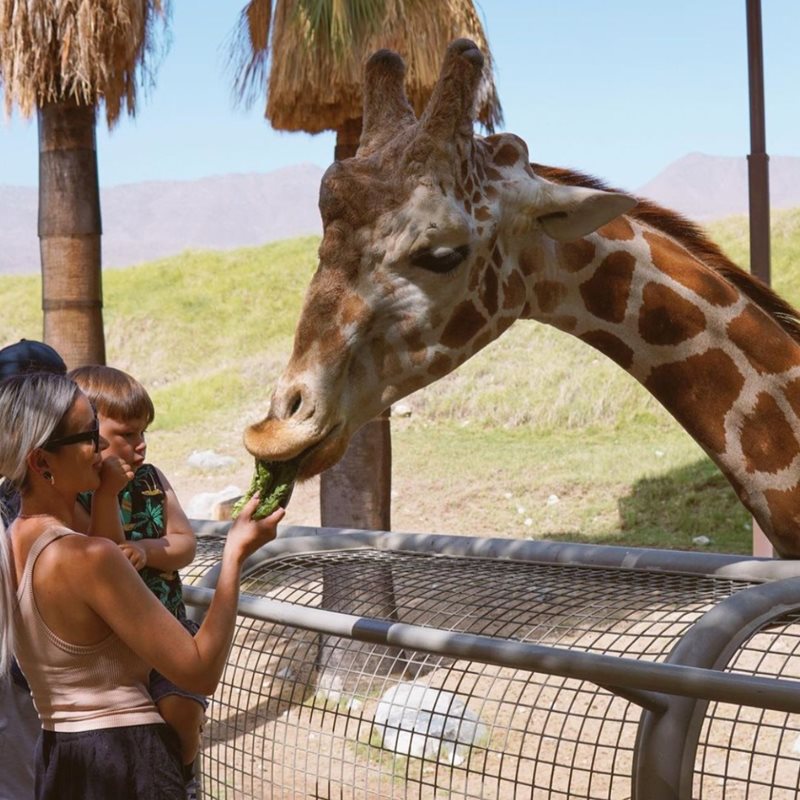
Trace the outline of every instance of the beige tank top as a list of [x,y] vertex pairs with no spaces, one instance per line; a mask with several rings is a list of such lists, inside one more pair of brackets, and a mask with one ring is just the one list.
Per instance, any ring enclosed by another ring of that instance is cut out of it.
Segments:
[[150,669],[116,634],[111,633],[100,643],[88,646],[72,644],[61,639],[46,625],[38,610],[33,591],[32,575],[37,558],[48,545],[65,535],[82,535],[63,527],[52,527],[43,532],[34,543],[27,558],[22,579],[18,588],[15,615],[15,655],[30,686],[34,702],[44,730],[72,732],[163,722],[146,687]]

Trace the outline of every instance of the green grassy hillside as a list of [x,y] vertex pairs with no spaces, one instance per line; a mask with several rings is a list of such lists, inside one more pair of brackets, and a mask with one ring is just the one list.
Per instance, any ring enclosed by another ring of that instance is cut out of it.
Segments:
[[[519,323],[455,373],[405,400],[411,415],[393,418],[394,476],[393,527],[398,530],[431,530],[506,536],[537,536],[689,548],[695,535],[711,536],[711,549],[745,551],[749,548],[749,519],[718,472],[676,423],[633,379],[600,354],[568,336],[536,323]],[[152,391],[158,414],[151,432],[151,458],[172,476],[183,502],[195,491],[217,489],[232,481],[246,484],[251,461],[240,445],[243,426],[265,412],[273,384],[290,351],[293,330],[307,283],[316,265],[317,238],[311,237],[225,253],[197,252],[104,274],[108,362],[134,374]],[[41,336],[40,281],[35,277],[3,277],[4,316],[0,321],[0,343]],[[774,214],[773,284],[792,303],[800,304],[800,209]],[[739,264],[747,264],[746,218],[735,218],[712,225],[711,234]],[[196,449],[210,449],[238,460],[231,474],[208,473],[186,466],[186,457]]]

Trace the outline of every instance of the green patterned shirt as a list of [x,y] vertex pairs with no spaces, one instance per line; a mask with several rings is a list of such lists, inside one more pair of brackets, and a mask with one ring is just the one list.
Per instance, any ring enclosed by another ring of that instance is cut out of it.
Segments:
[[[137,469],[134,477],[118,495],[122,527],[127,540],[135,542],[144,539],[156,539],[165,536],[166,494],[155,467],[149,464],[144,464]],[[181,580],[177,571],[164,571],[147,566],[139,572],[145,583],[167,609],[177,618],[182,619],[187,616],[183,601]],[[91,492],[79,494],[78,500],[87,511],[91,512]]]

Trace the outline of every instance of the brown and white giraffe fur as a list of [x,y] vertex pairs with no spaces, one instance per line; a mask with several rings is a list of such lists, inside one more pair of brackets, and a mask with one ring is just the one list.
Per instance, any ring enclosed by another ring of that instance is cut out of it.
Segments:
[[482,66],[475,46],[463,40],[450,46],[439,85],[426,112],[418,122],[402,96],[402,64],[391,54],[376,55],[367,70],[364,136],[356,158],[332,165],[323,179],[319,203],[324,225],[319,268],[310,286],[297,330],[293,355],[278,383],[268,416],[245,433],[247,448],[261,459],[287,459],[307,452],[301,474],[306,478],[336,463],[354,431],[393,402],[452,371],[520,319],[541,320],[580,338],[628,370],[666,407],[718,465],[781,555],[800,558],[800,324],[794,311],[766,287],[736,267],[692,224],[672,213],[605,188],[583,175],[530,164],[526,144],[511,134],[481,137],[472,134],[471,97]]

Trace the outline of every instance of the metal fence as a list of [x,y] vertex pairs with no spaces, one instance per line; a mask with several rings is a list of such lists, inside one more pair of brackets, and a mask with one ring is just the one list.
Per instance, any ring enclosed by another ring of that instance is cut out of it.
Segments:
[[[202,757],[205,798],[614,798],[703,798],[768,800],[800,797],[800,563],[690,553],[446,536],[290,528],[247,563],[235,640],[223,680],[211,704]],[[187,598],[199,609],[209,601],[223,538],[199,534],[199,556],[187,576]]]

